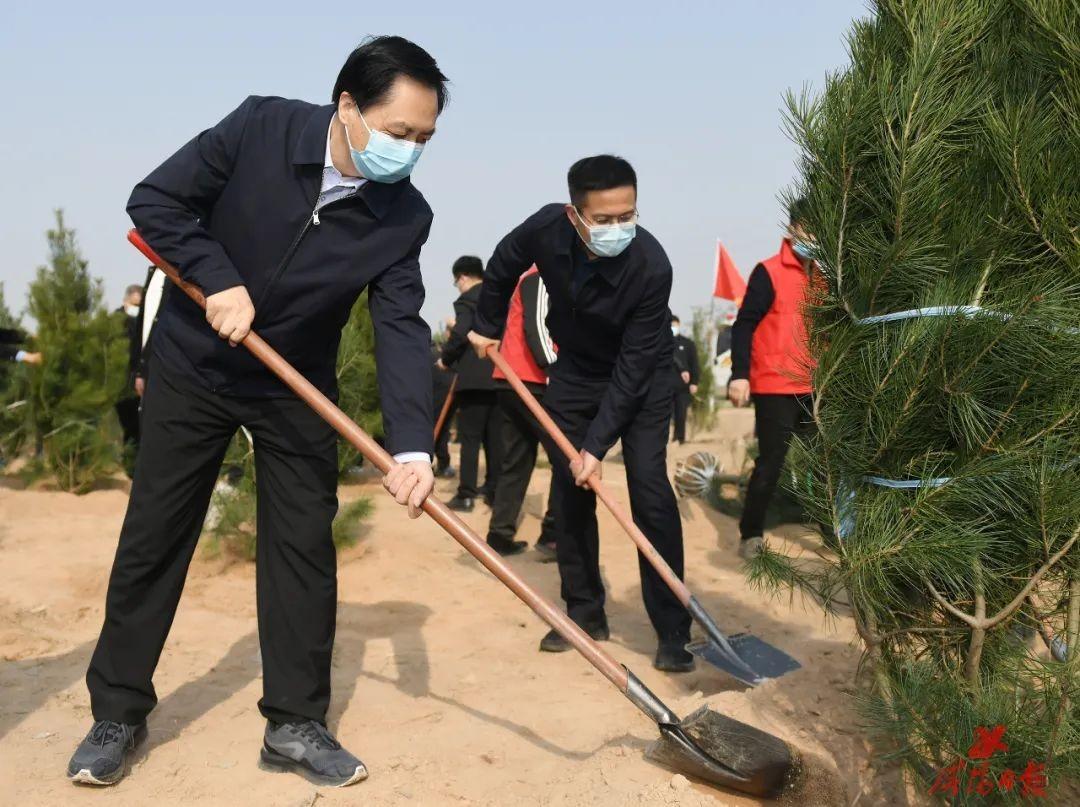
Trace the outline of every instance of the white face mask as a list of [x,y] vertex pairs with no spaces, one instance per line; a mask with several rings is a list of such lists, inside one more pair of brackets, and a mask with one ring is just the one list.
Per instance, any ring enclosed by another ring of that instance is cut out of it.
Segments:
[[677,325],[673,325],[672,324],[671,329],[673,336],[678,336],[680,333],[680,327]]
[[140,310],[140,305],[126,304],[124,306],[124,310],[127,315],[133,317],[138,317]]

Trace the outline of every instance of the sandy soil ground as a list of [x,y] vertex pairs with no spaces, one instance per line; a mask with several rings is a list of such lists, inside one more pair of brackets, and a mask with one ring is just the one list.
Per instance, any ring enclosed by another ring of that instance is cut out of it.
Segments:
[[[370,493],[378,504],[358,544],[340,554],[338,631],[330,725],[371,770],[370,780],[348,790],[317,790],[297,777],[263,773],[255,765],[263,723],[255,705],[261,691],[252,566],[196,558],[155,681],[161,702],[149,721],[150,737],[123,784],[101,792],[75,788],[63,778],[67,758],[92,722],[83,677],[102,619],[106,581],[128,494],[121,486],[79,497],[57,492],[0,489],[0,551],[5,575],[0,600],[0,789],[6,804],[300,805],[362,803],[370,805],[748,805],[755,801],[688,781],[642,757],[656,729],[577,654],[549,655],[536,652],[546,627],[427,518],[411,523],[373,482],[342,487],[342,499]],[[894,768],[875,764],[851,698],[859,656],[850,619],[825,620],[814,604],[751,591],[738,568],[735,521],[696,501],[682,501],[689,584],[727,631],[751,631],[798,657],[804,668],[751,691],[702,664],[687,676],[662,675],[650,667],[655,642],[641,603],[636,556],[612,518],[601,511],[604,573],[609,589],[610,651],[683,715],[702,703],[782,736],[807,753],[819,756],[842,782],[843,796],[829,799],[822,789],[801,794],[798,804],[908,804],[906,789]],[[732,462],[752,429],[751,413],[727,411],[718,434],[673,449],[672,462],[697,450],[712,450]],[[510,562],[545,594],[558,601],[557,571],[530,551]],[[549,476],[542,468],[534,476],[519,537],[535,540]],[[771,535],[787,551],[812,557],[819,540],[803,528],[791,524]],[[627,500],[622,466],[608,461],[605,479]],[[466,518],[478,531],[486,528],[488,508],[480,507]],[[440,494],[452,495],[453,481],[439,481]]]

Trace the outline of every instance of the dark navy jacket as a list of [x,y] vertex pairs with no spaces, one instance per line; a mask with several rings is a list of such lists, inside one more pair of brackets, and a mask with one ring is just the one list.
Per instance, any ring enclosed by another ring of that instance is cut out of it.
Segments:
[[548,204],[501,240],[487,266],[474,328],[478,334],[497,339],[502,332],[511,295],[522,273],[535,263],[549,295],[548,330],[558,349],[558,361],[552,366],[551,377],[610,381],[582,447],[600,459],[634,420],[655,377],[670,385],[673,344],[668,306],[673,277],[670,262],[658,241],[640,225],[630,246],[616,258],[601,258],[590,264],[592,270],[575,295],[571,287],[575,256],[583,255],[579,237],[568,220],[562,204]]
[[467,335],[473,328],[476,308],[482,291],[482,283],[474,286],[459,296],[454,303],[455,325],[443,348],[442,355],[443,363],[455,371],[458,379],[456,389],[460,391],[495,391],[495,385],[492,375],[492,365],[489,360],[480,358],[468,342]]
[[[376,341],[377,374],[388,449],[393,453],[432,450],[431,380],[429,362],[430,331],[418,313],[425,298],[418,257],[432,221],[432,211],[408,179],[393,184],[367,183],[352,197],[328,204],[312,216],[322,181],[328,128],[335,107],[270,97],[250,97],[218,124],[196,136],[134,188],[126,210],[148,243],[208,295],[239,285],[246,286],[255,307],[254,329],[318,388],[333,398],[336,394],[335,364],[341,331],[358,296],[367,288]],[[209,327],[201,310],[182,293],[167,293],[153,338],[156,358],[220,394],[247,396],[284,396],[293,394],[242,347],[232,348]]]

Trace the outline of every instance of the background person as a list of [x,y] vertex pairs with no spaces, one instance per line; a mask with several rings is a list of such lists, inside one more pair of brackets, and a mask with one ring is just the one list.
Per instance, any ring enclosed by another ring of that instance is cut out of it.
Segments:
[[[461,256],[452,266],[453,282],[460,295],[454,303],[455,323],[442,351],[442,364],[456,372],[458,378],[455,393],[457,436],[461,445],[459,459],[459,485],[456,495],[447,503],[451,509],[463,512],[472,512],[476,498],[482,496],[487,503],[493,503],[501,459],[500,444],[501,414],[496,398],[491,363],[470,349],[467,335],[472,327],[484,277],[483,264],[478,256]],[[485,455],[485,482],[479,487],[479,455],[482,447]]]
[[125,468],[129,476],[133,471],[133,459],[138,447],[140,435],[139,424],[140,392],[137,386],[137,380],[140,366],[142,362],[143,346],[141,328],[141,314],[143,298],[143,286],[136,284],[127,286],[120,312],[124,313],[124,326],[128,344],[128,377],[124,395],[116,402],[115,407],[122,431],[125,454]]
[[[501,370],[495,367],[493,375],[496,381],[498,402],[503,414],[501,436],[502,463],[497,483],[487,537],[488,544],[500,554],[511,555],[524,550],[528,543],[514,540],[521,509],[536,462],[538,445],[542,441],[552,465],[563,460],[558,448],[515,391],[509,387]],[[545,323],[550,299],[535,265],[522,275],[511,297],[500,349],[503,357],[536,398],[542,402],[547,388],[548,374],[557,357],[556,350]],[[558,506],[559,488],[551,484],[547,509],[536,548],[545,558],[554,559],[556,550],[556,513]]]
[[681,444],[685,443],[687,416],[693,395],[697,394],[700,370],[695,342],[681,333],[681,321],[674,314],[671,319],[671,329],[674,341],[673,364],[674,377],[673,382],[673,440]]
[[739,556],[748,559],[759,554],[763,540],[766,511],[778,483],[792,435],[811,427],[811,372],[813,364],[809,351],[803,308],[810,292],[814,267],[811,239],[803,228],[802,217],[803,200],[795,200],[789,210],[789,226],[778,253],[755,266],[750,276],[745,296],[732,330],[732,373],[728,395],[735,406],[747,405],[752,397],[755,408],[755,429],[759,450],[749,482],[740,525]]

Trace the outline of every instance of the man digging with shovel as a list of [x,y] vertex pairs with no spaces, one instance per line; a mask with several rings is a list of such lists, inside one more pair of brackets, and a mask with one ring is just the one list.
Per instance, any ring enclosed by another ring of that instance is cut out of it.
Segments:
[[363,763],[343,748],[326,727],[336,610],[336,559],[330,527],[337,509],[337,442],[335,430],[245,349],[235,349],[253,327],[328,397],[336,396],[335,362],[341,330],[362,290],[369,293],[387,443],[395,457],[383,484],[416,518],[433,487],[429,330],[418,313],[425,297],[418,259],[433,213],[408,178],[445,102],[445,78],[428,52],[400,37],[378,37],[355,49],[342,68],[329,105],[251,96],[216,126],[196,136],[134,188],[127,210],[147,241],[206,295],[206,311],[180,293],[168,293],[156,328],[138,458],[128,507],[109,583],[104,625],[87,674],[95,724],[68,764],[68,775],[74,782],[107,786],[123,778],[131,752],[147,736],[146,717],[157,702],[152,676],[170,628],[227,444],[241,425],[254,435],[258,504],[257,599],[264,691],[258,708],[267,720],[260,764],[266,769],[295,771],[319,784],[347,786],[368,776]]
[[[553,467],[562,505],[557,514],[557,559],[568,615],[596,640],[608,639],[609,630],[604,609],[605,593],[599,568],[596,496],[587,486],[590,476],[601,473],[601,460],[616,441],[621,439],[634,520],[680,579],[683,572],[683,536],[676,500],[667,476],[666,459],[672,392],[672,343],[668,303],[673,272],[662,247],[651,234],[637,226],[637,188],[635,171],[627,161],[607,154],[579,160],[568,173],[570,204],[548,204],[501,240],[489,262],[470,340],[481,356],[499,343],[512,293],[521,274],[535,263],[551,298],[547,324],[559,351],[544,399],[544,406],[581,454],[570,467],[559,461]],[[693,669],[694,657],[684,648],[690,637],[691,616],[651,566],[639,555],[643,599],[659,640],[654,666],[662,671],[683,672]],[[565,639],[553,629],[540,641],[542,651],[561,652],[570,649]]]

